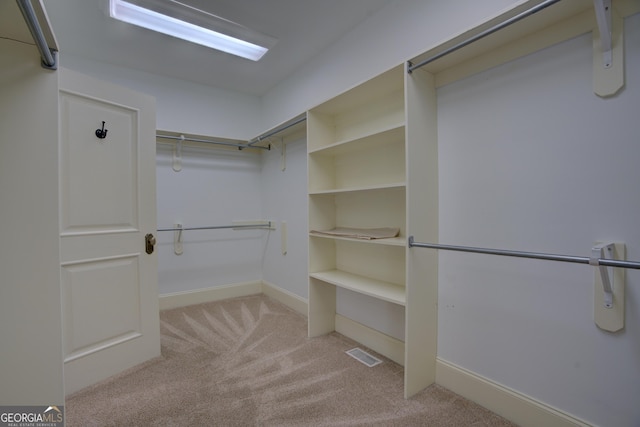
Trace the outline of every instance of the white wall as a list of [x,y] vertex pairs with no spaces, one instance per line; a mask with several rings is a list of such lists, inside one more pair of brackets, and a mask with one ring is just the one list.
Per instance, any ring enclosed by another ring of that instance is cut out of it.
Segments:
[[[303,298],[308,298],[308,225],[307,202],[306,145],[305,134],[291,137],[286,140],[285,159],[285,171],[282,170],[282,143],[275,139],[271,151],[262,152],[261,198],[263,217],[276,222],[277,231],[265,234],[263,244],[262,274],[265,281]],[[282,252],[282,240],[281,229],[283,220],[287,227],[286,256]]]
[[[440,192],[440,243],[588,256],[595,240],[626,242],[628,259],[640,260],[640,189],[638,122],[640,107],[640,14],[626,21],[626,87],[615,98],[601,99],[592,92],[592,46],[589,34],[445,87],[438,90],[438,113]],[[640,423],[640,272],[627,269],[626,330],[615,334],[599,330],[593,321],[593,268],[588,266],[440,251],[439,258],[439,357],[585,420],[601,426],[631,426]]]
[[60,298],[60,265],[58,223],[58,77],[55,72],[45,71],[40,65],[40,59],[36,47],[19,42],[0,38],[0,234],[2,242],[0,252],[0,405],[62,405],[64,401]]
[[[183,170],[177,173],[172,170],[172,146],[157,144],[157,216],[159,228],[171,228],[176,221],[182,221],[185,227],[198,226],[227,225],[236,220],[261,220],[260,181],[260,155],[217,148],[206,149],[184,146],[183,151]],[[260,103],[257,97],[233,92],[71,56],[60,55],[65,67],[151,95],[156,98],[157,129],[222,138],[248,140],[262,131]],[[159,292],[165,294],[260,280],[262,255],[260,242],[264,231],[203,230],[183,232],[183,254],[178,256],[173,253],[173,232],[158,232]]]
[[265,128],[278,124],[298,114],[423,52],[503,11],[523,2],[522,0],[487,0],[483,1],[469,0],[443,1],[439,0],[395,0],[358,26],[335,44],[321,53],[267,93],[262,99]]
[[60,62],[65,67],[156,97],[157,127],[162,130],[214,136],[220,138],[248,140],[254,137],[263,130],[259,97],[252,96],[148,73],[84,59],[61,52]]
[[[182,148],[182,170],[176,173],[172,168],[172,146],[159,143],[157,153],[157,182],[158,228],[168,228],[181,221],[184,227],[230,225],[232,221],[261,220],[261,172],[260,155],[244,151],[188,147]],[[237,230],[216,230],[183,231],[183,254],[179,256],[174,253],[173,232],[158,232],[159,292],[163,294],[261,280],[262,236],[268,231],[256,230]]]

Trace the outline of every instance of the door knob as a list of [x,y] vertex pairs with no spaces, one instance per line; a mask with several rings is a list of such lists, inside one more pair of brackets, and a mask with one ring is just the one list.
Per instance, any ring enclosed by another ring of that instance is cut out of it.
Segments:
[[145,245],[146,253],[151,255],[154,251],[154,247],[156,243],[156,238],[153,236],[154,235],[150,233],[145,235]]

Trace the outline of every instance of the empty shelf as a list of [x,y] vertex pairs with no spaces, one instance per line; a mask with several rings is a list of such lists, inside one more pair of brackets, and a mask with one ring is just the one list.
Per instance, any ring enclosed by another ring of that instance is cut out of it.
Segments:
[[376,298],[404,306],[406,303],[405,289],[403,286],[387,282],[377,280],[337,270],[330,270],[310,274],[310,277],[329,283],[333,285]]

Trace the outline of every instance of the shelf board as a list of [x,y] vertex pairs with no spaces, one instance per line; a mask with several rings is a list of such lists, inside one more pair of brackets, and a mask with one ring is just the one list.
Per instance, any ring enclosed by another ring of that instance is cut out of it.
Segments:
[[309,237],[320,238],[348,241],[361,243],[368,244],[374,244],[392,246],[398,246],[403,247],[407,246],[407,238],[402,236],[397,237],[393,238],[373,239],[362,239],[345,237],[328,235],[309,233]]
[[374,148],[382,144],[396,141],[400,139],[404,140],[404,133],[405,123],[401,122],[381,129],[377,129],[367,134],[362,135],[356,138],[351,138],[320,147],[309,150],[308,154],[337,155],[369,148]]
[[310,274],[310,277],[323,281],[341,288],[349,289],[349,290],[400,305],[405,306],[406,302],[405,288],[403,286],[387,282],[377,280],[345,272],[337,270],[330,270]]
[[334,189],[311,191],[310,190],[309,195],[327,195],[344,193],[362,191],[369,191],[389,189],[398,188],[405,188],[407,183],[401,182],[397,183],[393,183],[365,186],[351,187],[338,189]]

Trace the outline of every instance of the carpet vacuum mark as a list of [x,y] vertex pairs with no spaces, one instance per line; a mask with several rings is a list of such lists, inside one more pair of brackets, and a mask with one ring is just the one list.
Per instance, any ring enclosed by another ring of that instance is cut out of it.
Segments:
[[356,426],[360,425],[409,426],[513,426],[510,422],[436,384],[407,400],[403,398],[403,367],[366,349],[385,362],[371,369],[344,353],[358,344],[336,333],[308,340],[306,318],[264,295],[258,295],[161,311],[161,332],[162,356],[69,396],[66,402],[66,426]]

